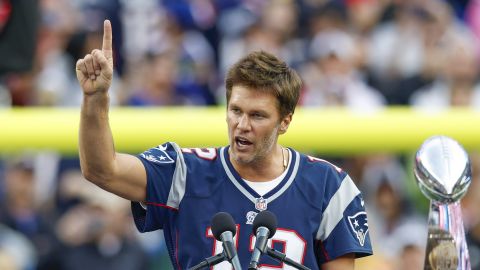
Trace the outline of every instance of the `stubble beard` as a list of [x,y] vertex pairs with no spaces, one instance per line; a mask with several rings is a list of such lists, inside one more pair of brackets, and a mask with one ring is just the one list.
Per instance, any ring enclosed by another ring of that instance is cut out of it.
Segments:
[[243,166],[256,166],[262,164],[262,162],[271,152],[276,144],[276,142],[279,126],[277,126],[271,133],[269,137],[267,137],[263,140],[261,142],[255,149],[254,147],[254,152],[249,156],[242,158],[232,151],[231,156],[234,161]]

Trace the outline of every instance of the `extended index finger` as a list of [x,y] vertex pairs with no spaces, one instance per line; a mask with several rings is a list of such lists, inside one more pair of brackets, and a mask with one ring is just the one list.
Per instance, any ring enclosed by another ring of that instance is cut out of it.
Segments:
[[112,29],[111,24],[109,20],[105,20],[104,23],[104,29],[103,38],[102,51],[107,59],[111,59],[112,57]]

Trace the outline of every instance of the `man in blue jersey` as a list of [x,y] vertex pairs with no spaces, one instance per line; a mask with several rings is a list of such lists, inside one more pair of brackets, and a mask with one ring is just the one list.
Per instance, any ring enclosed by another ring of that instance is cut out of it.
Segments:
[[[354,258],[371,255],[372,251],[368,230],[367,218],[360,193],[346,172],[324,160],[302,154],[278,144],[278,137],[287,131],[298,100],[301,83],[299,76],[283,62],[274,56],[265,52],[255,52],[248,55],[231,67],[226,78],[227,102],[228,146],[219,148],[181,148],[173,142],[166,143],[148,150],[138,156],[116,153],[108,120],[108,92],[111,82],[113,66],[110,23],[106,21],[104,27],[104,36],[102,50],[95,50],[78,61],[76,67],[78,79],[82,87],[84,96],[81,111],[79,154],[83,173],[87,179],[104,189],[132,201],[132,209],[137,227],[141,232],[163,229],[170,256],[175,269],[188,269],[208,257],[221,252],[223,246],[213,236],[210,226],[211,217],[221,211],[231,213],[236,224],[235,244],[242,267],[247,269],[255,243],[252,231],[252,222],[258,213],[267,209],[275,214],[278,220],[277,232],[268,242],[269,246],[284,253],[291,259],[312,269],[335,270],[354,269]],[[264,255],[259,264],[260,269],[294,269],[290,266],[277,262]],[[228,261],[214,265],[213,269],[232,269]]]

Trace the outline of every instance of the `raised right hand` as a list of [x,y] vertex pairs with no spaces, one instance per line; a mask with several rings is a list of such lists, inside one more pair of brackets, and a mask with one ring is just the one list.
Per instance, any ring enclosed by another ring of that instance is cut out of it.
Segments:
[[104,20],[104,28],[102,50],[94,49],[91,53],[86,55],[83,59],[79,59],[76,64],[76,72],[77,78],[82,88],[84,95],[90,95],[101,92],[107,92],[111,84],[113,75],[113,65],[112,42],[112,28],[109,20]]

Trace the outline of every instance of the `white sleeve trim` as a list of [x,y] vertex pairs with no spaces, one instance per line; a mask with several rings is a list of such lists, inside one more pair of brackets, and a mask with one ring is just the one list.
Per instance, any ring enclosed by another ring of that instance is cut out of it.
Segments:
[[332,197],[328,205],[323,213],[323,217],[316,235],[316,239],[323,241],[328,238],[330,234],[337,225],[343,218],[343,214],[347,207],[360,192],[349,176],[347,175],[343,180],[340,186],[336,192]]
[[184,197],[186,185],[187,169],[183,154],[179,146],[175,143],[171,142],[170,144],[172,145],[177,153],[176,166],[172,179],[172,182],[167,201],[167,206],[177,209],[179,208],[180,203]]

